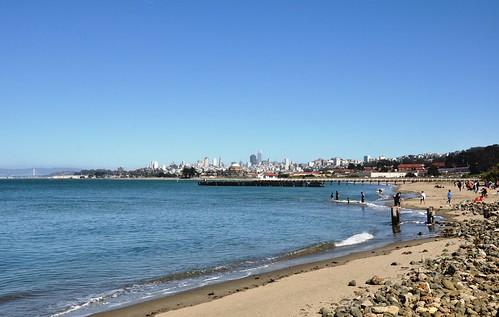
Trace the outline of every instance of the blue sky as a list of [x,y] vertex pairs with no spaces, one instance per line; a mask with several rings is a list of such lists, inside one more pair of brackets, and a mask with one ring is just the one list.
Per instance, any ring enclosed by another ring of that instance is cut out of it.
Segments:
[[489,1],[153,1],[5,1],[0,1],[0,168],[65,166],[84,167],[139,167],[154,159],[163,163],[221,156],[225,162],[247,160],[251,153],[262,150],[265,158],[280,160],[286,157],[299,161],[336,156],[361,158],[363,154],[394,156],[410,153],[443,152],[498,142],[499,98],[499,1]]

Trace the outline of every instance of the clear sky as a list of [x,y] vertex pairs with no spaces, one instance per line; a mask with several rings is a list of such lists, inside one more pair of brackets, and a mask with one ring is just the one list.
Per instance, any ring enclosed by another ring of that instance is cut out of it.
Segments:
[[411,153],[442,152],[499,142],[499,1],[253,1],[161,1],[157,0],[115,1],[47,1],[0,0],[0,167],[140,167],[152,160],[168,163],[174,160],[194,161],[205,156],[221,156],[225,162],[247,160],[250,154],[262,149],[265,158],[280,160],[286,157],[299,161],[336,156],[360,159],[364,154],[394,156]]

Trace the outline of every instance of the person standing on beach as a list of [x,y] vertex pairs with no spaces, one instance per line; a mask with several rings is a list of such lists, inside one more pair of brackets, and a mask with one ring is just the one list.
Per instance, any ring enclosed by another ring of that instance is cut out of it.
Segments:
[[364,203],[365,201],[365,196],[363,192],[361,192],[361,203]]
[[339,200],[339,193],[337,190],[335,193],[335,200]]
[[457,186],[459,190],[460,191],[461,191],[462,185],[461,181],[457,181]]
[[424,204],[425,202],[426,195],[424,191],[421,191],[420,198],[420,204]]
[[451,204],[452,194],[451,190],[449,189],[447,194],[448,202],[449,206]]

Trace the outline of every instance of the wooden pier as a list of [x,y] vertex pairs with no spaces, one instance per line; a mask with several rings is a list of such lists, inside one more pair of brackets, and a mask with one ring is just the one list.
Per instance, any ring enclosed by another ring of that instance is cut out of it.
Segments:
[[206,186],[249,186],[272,187],[324,187],[324,182],[321,180],[298,180],[276,179],[255,179],[237,180],[229,179],[225,180],[219,179],[215,179],[213,180],[203,180],[198,182],[199,185]]

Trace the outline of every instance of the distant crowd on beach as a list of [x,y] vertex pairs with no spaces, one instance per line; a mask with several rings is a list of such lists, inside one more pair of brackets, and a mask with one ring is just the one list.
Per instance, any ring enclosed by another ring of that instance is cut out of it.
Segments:
[[[460,191],[465,189],[481,195],[474,199],[475,202],[483,201],[484,198],[488,196],[488,191],[495,189],[499,192],[499,180],[494,183],[489,181],[485,181],[482,187],[477,179],[476,181],[468,180],[464,181],[464,183],[458,180],[459,181],[454,182],[454,186]],[[393,204],[396,208],[401,206],[402,195],[401,192],[397,192],[397,193],[393,195]],[[453,190],[449,189],[446,194],[447,202],[449,205],[452,203],[453,195],[452,191]],[[344,202],[340,200],[340,193],[337,191],[331,193],[331,199],[340,202]],[[424,204],[427,197],[426,193],[422,190],[419,195],[420,204]],[[360,192],[360,200],[355,202],[365,203],[365,196],[364,192]],[[383,193],[383,189],[378,189],[377,192],[381,197]],[[434,186],[437,188],[446,188],[442,185],[438,184]],[[350,197],[347,197],[345,202],[349,204],[351,202]]]

